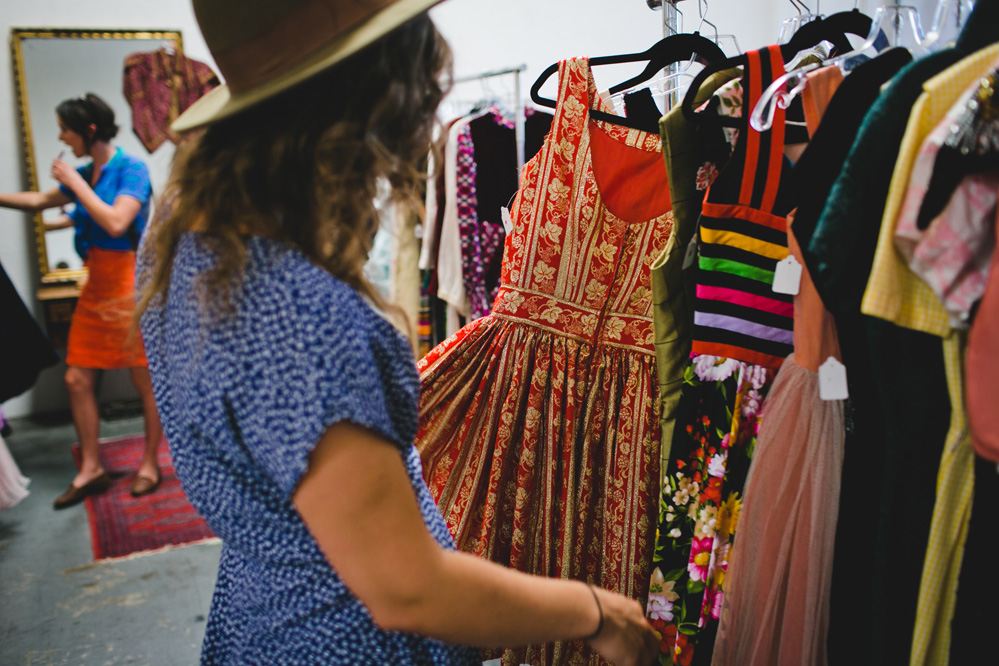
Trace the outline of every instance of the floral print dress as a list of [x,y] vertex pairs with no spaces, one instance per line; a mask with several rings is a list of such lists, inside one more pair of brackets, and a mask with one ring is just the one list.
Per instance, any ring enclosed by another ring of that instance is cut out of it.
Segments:
[[[773,381],[774,372],[769,368],[720,357],[700,354],[686,369],[672,459],[665,478],[660,507],[660,517],[647,614],[662,638],[659,663],[691,665],[696,639],[707,626],[713,626],[720,617],[727,571],[743,499],[742,492],[758,430],[761,405]],[[710,662],[710,647],[706,651]]]
[[[669,464],[664,476],[647,614],[661,637],[659,664],[709,664],[724,598],[726,573],[733,555],[745,481],[759,428],[762,404],[786,353],[790,351],[791,317],[790,297],[773,294],[765,278],[786,253],[786,225],[781,214],[787,198],[783,151],[783,119],[781,110],[770,132],[728,128],[714,140],[701,138],[704,160],[699,160],[698,187],[707,190],[698,233],[697,295],[692,359],[685,372]],[[783,71],[778,50],[770,49],[749,53],[747,69],[761,68],[763,77],[738,79],[723,86],[707,104],[707,112],[745,118],[764,88]],[[722,330],[712,318],[722,312],[740,317],[729,330]],[[727,226],[730,236],[718,237],[719,219]],[[743,82],[751,81],[749,93],[743,100]],[[759,164],[767,177],[755,175]],[[778,232],[785,233],[782,250]],[[719,294],[728,299],[718,307]],[[723,218],[719,211],[736,211]],[[754,224],[765,219],[767,228]]]

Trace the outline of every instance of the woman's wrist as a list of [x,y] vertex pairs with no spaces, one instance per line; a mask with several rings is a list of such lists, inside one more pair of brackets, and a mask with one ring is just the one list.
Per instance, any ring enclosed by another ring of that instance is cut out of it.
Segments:
[[603,608],[600,602],[598,594],[595,587],[591,584],[587,583],[587,586],[592,595],[598,614],[598,622],[595,631],[583,638],[583,640],[589,641],[597,638],[603,632],[605,618],[604,617]]

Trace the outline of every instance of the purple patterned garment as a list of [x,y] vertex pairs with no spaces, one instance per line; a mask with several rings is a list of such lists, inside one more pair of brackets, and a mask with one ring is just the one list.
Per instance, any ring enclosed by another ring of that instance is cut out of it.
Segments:
[[482,250],[477,209],[476,180],[477,170],[470,126],[466,124],[459,133],[457,140],[457,196],[458,225],[461,242],[463,284],[471,307],[472,320],[490,314],[492,301],[485,290]]

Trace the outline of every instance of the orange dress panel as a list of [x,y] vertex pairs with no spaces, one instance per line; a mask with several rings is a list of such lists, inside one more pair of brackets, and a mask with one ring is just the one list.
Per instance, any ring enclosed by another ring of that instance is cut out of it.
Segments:
[[[490,315],[470,323],[419,361],[422,391],[416,445],[423,457],[424,475],[459,548],[516,569],[551,577],[584,580],[643,600],[647,594],[658,512],[660,441],[658,385],[655,366],[650,265],[665,249],[673,224],[659,135],[590,119],[588,109],[610,110],[596,89],[586,58],[560,63],[558,101],[552,128],[540,153],[525,166],[512,210],[513,230],[505,242],[501,285]],[[504,664],[602,663],[585,643],[573,642],[506,651]]]
[[67,347],[66,365],[86,368],[113,369],[147,365],[142,339],[137,329],[133,330],[132,322],[135,306],[135,253],[131,251],[114,251],[91,247],[88,252],[87,266],[89,277],[78,300],[70,325]]

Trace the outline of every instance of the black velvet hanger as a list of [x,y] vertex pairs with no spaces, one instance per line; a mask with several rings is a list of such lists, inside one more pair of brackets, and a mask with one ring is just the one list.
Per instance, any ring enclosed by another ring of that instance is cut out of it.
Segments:
[[862,13],[856,9],[852,9],[808,22],[795,32],[789,41],[789,45],[801,51],[816,45],[823,41],[828,41],[833,44],[837,53],[845,53],[854,49],[846,36],[850,34],[866,38],[868,37],[873,23],[872,18]]
[[[704,63],[711,63],[725,58],[724,53],[716,43],[696,32],[671,35],[661,40],[645,51],[640,53],[592,57],[588,62],[592,66],[648,61],[647,67],[638,75],[611,88],[610,93],[621,92],[651,78],[670,64],[687,61],[696,56],[697,60]],[[540,89],[549,78],[558,71],[558,62],[545,69],[530,89],[531,99],[538,105],[556,108],[556,101],[540,96]],[[640,123],[634,123],[625,118],[596,110],[589,110],[592,118],[639,129],[647,129]]]

